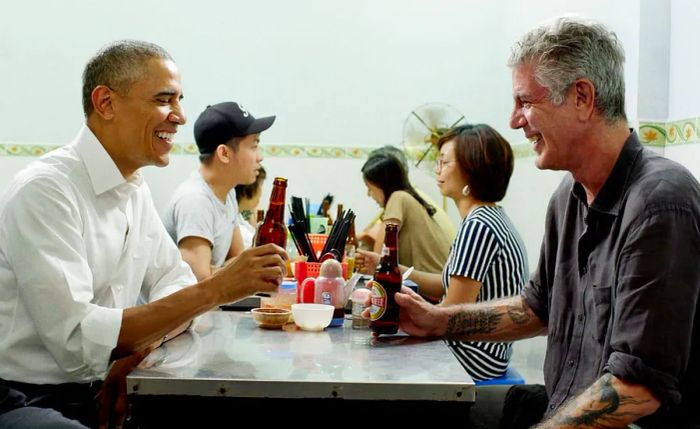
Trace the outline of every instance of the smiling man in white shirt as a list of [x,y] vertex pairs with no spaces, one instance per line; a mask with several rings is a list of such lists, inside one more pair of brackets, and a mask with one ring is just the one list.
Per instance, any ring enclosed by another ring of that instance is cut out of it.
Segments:
[[[272,245],[246,250],[232,263],[199,284],[160,221],[140,168],[147,165],[167,166],[174,134],[186,119],[180,103],[182,96],[179,71],[167,52],[154,44],[135,41],[120,41],[106,47],[90,60],[83,73],[83,100],[86,122],[73,142],[42,157],[17,174],[0,201],[0,383],[27,395],[27,403],[57,410],[92,427],[97,419],[92,399],[100,380],[120,377],[166,337],[182,330],[194,317],[214,307],[260,291],[275,291],[284,274],[284,250]],[[101,390],[102,402],[112,402],[114,391],[105,383]],[[148,304],[136,306],[140,295]]]

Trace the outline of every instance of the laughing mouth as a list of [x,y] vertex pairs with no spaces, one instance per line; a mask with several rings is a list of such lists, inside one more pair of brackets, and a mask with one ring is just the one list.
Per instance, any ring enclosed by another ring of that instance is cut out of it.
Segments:
[[160,132],[156,132],[156,136],[161,139],[166,141],[168,143],[172,143],[175,134],[174,132],[170,133],[172,132],[158,131]]

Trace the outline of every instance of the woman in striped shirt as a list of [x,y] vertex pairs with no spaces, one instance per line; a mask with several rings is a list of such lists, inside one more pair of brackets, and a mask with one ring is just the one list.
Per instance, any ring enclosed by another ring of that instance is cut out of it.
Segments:
[[[409,277],[419,285],[419,292],[429,297],[444,297],[440,305],[448,305],[486,301],[517,294],[528,277],[528,267],[525,248],[521,238],[502,207],[495,204],[505,196],[513,168],[513,154],[509,143],[496,131],[486,124],[460,126],[450,131],[439,140],[440,155],[436,169],[438,185],[442,194],[454,200],[462,220],[457,236],[450,249],[448,259],[441,275],[415,271]],[[505,373],[511,354],[511,343],[462,342],[448,340],[449,345],[461,363],[474,380],[483,380],[498,377]],[[379,255],[363,252],[370,266]],[[402,266],[402,272],[407,268]]]

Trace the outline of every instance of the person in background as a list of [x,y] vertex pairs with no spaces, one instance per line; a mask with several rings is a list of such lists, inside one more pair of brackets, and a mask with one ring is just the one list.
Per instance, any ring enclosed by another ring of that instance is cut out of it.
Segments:
[[36,407],[53,409],[90,427],[122,426],[126,411],[125,376],[154,348],[186,328],[193,318],[209,310],[259,291],[271,292],[279,288],[285,268],[285,252],[274,244],[247,250],[205,282],[198,282],[162,225],[140,168],[148,165],[167,166],[176,130],[187,121],[180,102],[183,96],[179,71],[171,56],[160,46],[140,41],[119,41],[106,46],[90,59],[83,72],[83,105],[86,121],[73,142],[51,152],[28,165],[13,178],[0,202],[0,385],[11,389],[0,409],[11,418],[22,412],[24,427],[38,427],[47,415],[32,412]]
[[200,115],[194,126],[195,140],[200,153],[200,167],[189,176],[175,191],[165,210],[163,222],[167,231],[178,247],[184,260],[189,264],[198,280],[203,280],[222,267],[226,261],[239,255],[245,247],[238,221],[238,207],[233,190],[237,185],[255,183],[262,158],[259,148],[260,133],[270,127],[275,120],[274,116],[256,119],[237,102],[223,102],[206,108]]
[[[370,223],[357,235],[358,244],[360,249],[373,251],[377,253],[381,252],[384,240],[385,229],[385,225],[382,219],[384,211],[382,207],[379,212],[374,217]],[[409,172],[409,166],[407,158],[404,152],[400,149],[391,145],[385,145],[370,152],[368,158],[375,156],[380,153],[384,153],[395,156],[401,163],[406,171]],[[434,202],[423,192],[417,187],[412,185],[418,195],[431,205],[435,206]]]
[[[363,178],[368,190],[368,195],[383,208],[382,221],[386,223],[395,223],[399,225],[399,262],[423,271],[434,273],[440,273],[448,256],[450,243],[455,238],[455,231],[446,213],[442,209],[418,194],[409,181],[407,171],[403,163],[394,155],[386,151],[373,151],[362,168]],[[360,258],[358,268],[361,272],[372,273],[375,267],[364,265],[365,260]]]
[[[437,143],[440,152],[436,170],[438,186],[442,194],[453,200],[460,214],[462,221],[441,275],[413,270],[408,278],[418,284],[420,294],[442,299],[441,306],[486,301],[518,294],[528,277],[528,266],[525,247],[519,234],[502,207],[495,204],[504,198],[513,169],[513,156],[510,144],[496,131],[488,125],[479,124],[460,126],[446,133]],[[458,359],[473,379],[484,380],[502,376],[506,371],[511,355],[511,342],[493,343],[449,340],[448,344]],[[359,251],[368,262],[364,266],[377,266],[380,255],[371,252]],[[403,273],[408,268],[401,263],[400,268]]]
[[241,185],[236,185],[235,190],[236,198],[239,210],[237,221],[243,242],[243,247],[248,248],[252,246],[257,227],[256,222],[256,213],[262,193],[263,184],[266,178],[266,172],[264,168],[260,166],[255,182],[251,184]]
[[[551,198],[546,216],[544,237],[537,269],[519,296],[485,303],[435,307],[406,288],[395,296],[401,308],[400,328],[408,334],[474,341],[506,341],[548,334],[544,372],[545,386],[512,386],[500,399],[503,403],[493,421],[484,413],[479,420],[484,427],[526,428],[538,422],[537,428],[627,428],[700,428],[700,320],[698,308],[700,293],[700,185],[686,168],[643,147],[634,131],[630,131],[625,113],[624,51],[616,36],[603,25],[580,18],[563,17],[527,32],[514,47],[509,63],[512,69],[514,107],[510,121],[511,128],[522,129],[535,151],[537,168],[569,171]],[[480,399],[470,413],[479,414]]]

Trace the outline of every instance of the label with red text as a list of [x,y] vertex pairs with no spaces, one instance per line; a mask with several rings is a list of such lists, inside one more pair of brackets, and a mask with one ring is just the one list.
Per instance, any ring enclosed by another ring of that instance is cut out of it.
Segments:
[[379,283],[373,280],[368,283],[368,288],[372,291],[371,300],[370,316],[372,321],[378,320],[383,316],[386,311],[387,303],[387,293],[384,287]]

